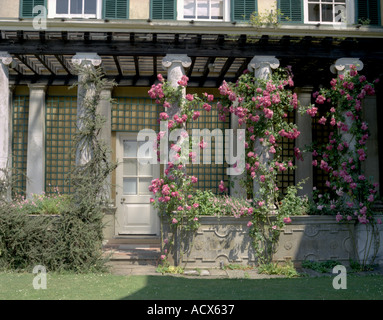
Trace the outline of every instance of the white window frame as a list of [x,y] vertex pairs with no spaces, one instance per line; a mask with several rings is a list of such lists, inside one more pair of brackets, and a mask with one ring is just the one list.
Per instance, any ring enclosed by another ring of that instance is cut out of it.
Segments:
[[[307,24],[317,24],[319,23],[325,25],[350,25],[354,23],[355,21],[354,4],[355,0],[347,0],[345,1],[346,9],[346,21],[344,22],[337,22],[315,21],[309,21],[309,12],[308,7],[309,1],[312,2],[312,0],[304,0],[304,23]],[[329,2],[333,3],[333,1],[321,0],[322,1],[317,3],[319,4]],[[343,3],[339,3],[340,5]]]
[[185,18],[184,17],[184,0],[181,0],[177,1],[177,20],[192,21],[190,20],[201,21],[208,21],[215,22],[230,21],[230,0],[223,0],[223,19],[199,19],[196,17],[195,19]]
[[56,1],[58,0],[48,0],[48,18],[58,18],[75,19],[79,19],[77,18],[84,19],[101,19],[102,17],[102,0],[97,0],[97,7],[96,14],[69,14],[71,13],[65,14],[56,14]]

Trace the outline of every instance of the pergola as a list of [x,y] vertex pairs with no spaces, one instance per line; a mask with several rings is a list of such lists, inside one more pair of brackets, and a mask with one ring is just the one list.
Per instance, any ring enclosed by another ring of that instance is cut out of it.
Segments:
[[377,78],[383,70],[383,34],[378,27],[371,32],[364,33],[357,28],[350,34],[323,29],[319,31],[315,29],[303,31],[295,28],[267,28],[263,29],[228,27],[214,28],[210,31],[202,26],[195,29],[193,25],[181,24],[179,28],[168,26],[156,26],[146,29],[128,25],[124,30],[116,29],[74,31],[75,27],[62,31],[10,30],[9,26],[0,33],[0,51],[11,53],[14,61],[10,69],[10,83],[18,85],[33,83],[40,83],[50,85],[69,85],[78,79],[71,71],[71,59],[78,52],[88,52],[97,53],[102,59],[102,66],[108,77],[112,78],[121,86],[149,86],[155,82],[157,73],[163,72],[161,61],[166,54],[187,54],[193,62],[187,72],[191,87],[217,87],[224,81],[235,81],[242,73],[255,55],[274,56],[280,60],[282,66],[291,65],[294,73],[297,86],[313,86],[326,85],[331,77],[330,67],[336,59],[343,57],[359,58],[364,64],[363,73],[370,78]]

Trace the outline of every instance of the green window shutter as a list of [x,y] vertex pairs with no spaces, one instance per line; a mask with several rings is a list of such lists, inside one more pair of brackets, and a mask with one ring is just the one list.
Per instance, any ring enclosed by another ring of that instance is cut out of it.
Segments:
[[380,1],[378,0],[357,0],[356,9],[356,21],[357,23],[362,22],[359,20],[370,20],[370,25],[380,25]]
[[257,0],[231,0],[231,20],[234,21],[246,21],[250,20],[250,15],[258,10],[257,5]]
[[46,0],[21,0],[20,3],[20,16],[23,18],[32,18],[36,16],[38,14],[33,14],[33,8],[40,5],[46,7]]
[[303,18],[303,0],[278,0],[278,8],[280,11],[282,15],[280,18],[280,22],[299,23],[303,23],[304,19]]
[[129,17],[129,0],[104,0],[103,3],[103,18],[106,19],[128,19]]
[[150,18],[153,19],[168,20],[172,20],[176,19],[176,0],[151,0],[150,5]]

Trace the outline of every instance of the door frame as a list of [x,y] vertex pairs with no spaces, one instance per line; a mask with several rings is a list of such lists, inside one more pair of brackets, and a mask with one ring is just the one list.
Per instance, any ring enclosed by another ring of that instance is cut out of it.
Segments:
[[[123,194],[123,181],[121,178],[123,175],[123,162],[124,154],[123,140],[126,139],[137,140],[137,136],[138,132],[116,132],[116,160],[118,164],[116,171],[116,201],[115,233],[115,236],[120,236],[124,235],[128,236],[132,235],[133,236],[138,234],[133,233],[129,234],[125,233],[120,233],[119,219],[119,215],[123,215],[124,213],[123,207],[124,203],[121,199],[128,197]],[[160,236],[160,218],[156,209],[151,205],[150,205],[152,214],[155,216],[152,222],[152,230],[154,230],[154,233],[142,234],[148,236],[152,235],[155,236]],[[158,165],[153,165],[153,179],[160,178],[160,164],[156,164]],[[142,196],[147,198],[149,205],[151,196],[150,194]]]

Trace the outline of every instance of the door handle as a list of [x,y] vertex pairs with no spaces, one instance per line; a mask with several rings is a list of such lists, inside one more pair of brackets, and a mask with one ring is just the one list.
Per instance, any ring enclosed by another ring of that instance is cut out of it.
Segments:
[[121,199],[120,203],[123,204],[124,204],[124,203],[126,199],[127,198],[121,198]]

